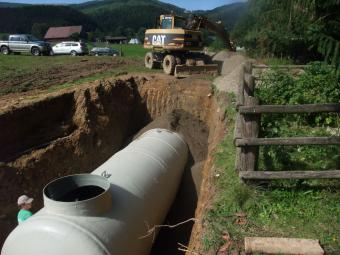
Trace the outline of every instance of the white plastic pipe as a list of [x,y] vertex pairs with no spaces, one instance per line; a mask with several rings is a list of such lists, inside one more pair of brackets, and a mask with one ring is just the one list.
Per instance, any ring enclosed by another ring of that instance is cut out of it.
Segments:
[[55,180],[44,188],[44,208],[15,229],[6,240],[0,255],[77,255],[147,255],[150,251],[155,233],[143,238],[152,227],[163,222],[175,197],[187,159],[188,150],[185,141],[177,134],[168,130],[156,129],[145,133],[90,174],[69,176]]

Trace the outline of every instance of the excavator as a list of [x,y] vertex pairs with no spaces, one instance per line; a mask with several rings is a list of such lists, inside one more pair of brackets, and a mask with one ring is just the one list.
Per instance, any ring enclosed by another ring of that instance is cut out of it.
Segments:
[[209,21],[205,16],[191,15],[187,18],[170,14],[166,15],[161,15],[156,29],[149,29],[145,31],[144,48],[152,50],[145,55],[145,67],[150,69],[163,68],[164,73],[178,77],[185,77],[190,75],[199,73],[218,74],[218,65],[212,63],[211,57],[202,52],[204,47],[201,29],[206,29],[214,33],[222,39],[226,47],[231,51],[235,51],[233,44],[230,40],[229,35],[222,24]]

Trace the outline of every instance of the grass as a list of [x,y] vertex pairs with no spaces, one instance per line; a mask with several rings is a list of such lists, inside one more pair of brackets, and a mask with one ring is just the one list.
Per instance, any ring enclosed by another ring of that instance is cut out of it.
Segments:
[[[222,231],[228,231],[234,241],[232,249],[242,246],[244,237],[249,236],[271,236],[319,239],[321,244],[329,254],[340,251],[340,182],[332,181],[279,181],[255,186],[242,183],[234,169],[235,155],[235,148],[233,144],[233,135],[235,108],[232,103],[227,110],[229,132],[220,144],[215,156],[215,163],[216,169],[214,184],[216,188],[216,195],[211,208],[205,215],[205,222],[206,228],[203,243],[206,250],[217,249],[223,242],[221,237]],[[236,218],[235,213],[244,212],[247,216],[247,224],[241,225],[235,223]]]
[[140,58],[142,59],[149,50],[145,49],[144,49],[142,45],[138,45],[122,44],[107,44],[103,42],[104,43],[89,43],[87,44],[90,51],[93,47],[109,47],[117,49],[122,51],[124,57],[129,57]]

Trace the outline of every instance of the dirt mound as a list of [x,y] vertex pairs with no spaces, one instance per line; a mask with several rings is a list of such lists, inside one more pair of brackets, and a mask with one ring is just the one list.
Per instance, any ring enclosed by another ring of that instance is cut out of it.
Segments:
[[221,61],[223,61],[223,64],[221,70],[221,76],[217,77],[214,82],[214,84],[220,91],[233,92],[237,92],[237,88],[239,83],[239,77],[241,69],[244,63],[249,59],[245,57],[245,56],[238,53],[226,52],[221,52],[216,55],[214,59]]
[[101,59],[93,58],[85,58],[74,64],[65,64],[43,69],[36,69],[28,74],[12,74],[0,80],[0,95],[3,94],[19,92],[24,92],[32,90],[40,90],[48,88],[55,85],[60,85],[73,82],[82,78],[123,66],[133,64],[137,65],[137,61],[118,58],[99,58]]

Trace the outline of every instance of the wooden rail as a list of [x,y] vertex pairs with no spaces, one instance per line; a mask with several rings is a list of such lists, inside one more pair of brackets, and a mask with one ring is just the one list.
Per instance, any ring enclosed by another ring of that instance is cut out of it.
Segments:
[[247,106],[240,106],[239,108],[239,112],[243,114],[252,114],[273,113],[311,113],[340,112],[340,104],[306,104],[302,105],[269,105]]
[[[316,104],[294,105],[259,105],[259,100],[254,96],[255,86],[255,79],[252,73],[253,68],[268,68],[265,66],[254,66],[250,63],[246,63],[241,72],[236,105],[238,110],[236,118],[234,137],[234,141],[236,148],[236,154],[235,167],[239,174],[239,178],[247,180],[259,180],[290,179],[327,179],[340,178],[340,170],[324,171],[258,171],[259,146],[276,145],[286,146],[303,145],[340,145],[340,136],[326,137],[308,137],[266,138],[259,138],[260,122],[261,114],[283,114],[292,113],[296,114],[305,113],[340,113],[340,104]],[[302,68],[307,66],[280,66],[277,68]]]
[[236,139],[234,144],[238,147],[247,146],[253,146],[274,145],[283,145],[287,146],[300,145],[340,145],[340,137],[336,136],[332,137],[303,137],[281,138],[250,138]]

